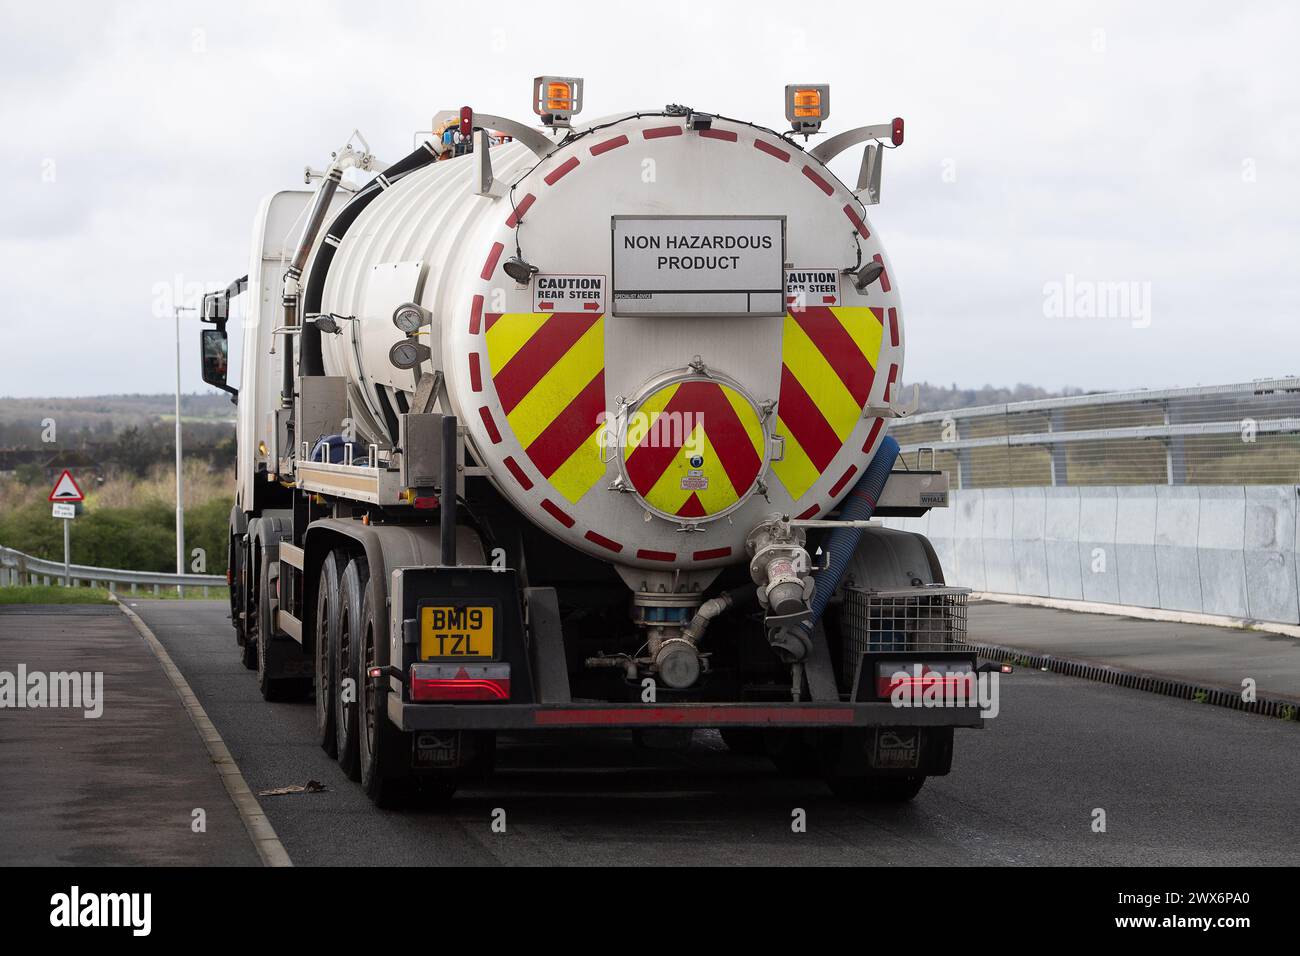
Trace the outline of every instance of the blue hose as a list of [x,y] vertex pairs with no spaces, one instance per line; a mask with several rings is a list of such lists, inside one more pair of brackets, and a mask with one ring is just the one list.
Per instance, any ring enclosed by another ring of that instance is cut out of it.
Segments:
[[[834,529],[823,544],[828,556],[826,568],[814,572],[815,591],[812,603],[812,617],[800,625],[810,637],[834,594],[838,588],[861,539],[864,528],[847,527]],[[862,477],[841,504],[839,520],[863,521],[871,518],[900,450],[897,440],[886,435]]]

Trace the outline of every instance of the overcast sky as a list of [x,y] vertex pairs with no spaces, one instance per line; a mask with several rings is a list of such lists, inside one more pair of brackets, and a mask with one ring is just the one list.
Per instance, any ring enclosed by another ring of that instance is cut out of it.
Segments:
[[[0,396],[171,391],[175,360],[169,289],[226,282],[245,272],[251,220],[262,194],[300,183],[304,165],[321,166],[355,126],[390,163],[404,154],[437,110],[465,105],[526,119],[533,75],[562,72],[586,78],[587,117],[675,102],[777,126],[787,81],[831,83],[830,132],[904,116],[907,142],[886,157],[882,202],[871,215],[889,250],[906,311],[906,381],[1113,388],[1223,383],[1300,372],[1300,56],[1300,5],[1292,3],[1022,4],[813,2],[501,3],[106,3],[3,0],[0,28],[0,279]],[[186,318],[181,359],[185,391],[200,389],[196,319]],[[1130,291],[1122,316],[1089,315],[1088,296],[1100,288]],[[857,170],[854,155],[834,167],[852,185]]]

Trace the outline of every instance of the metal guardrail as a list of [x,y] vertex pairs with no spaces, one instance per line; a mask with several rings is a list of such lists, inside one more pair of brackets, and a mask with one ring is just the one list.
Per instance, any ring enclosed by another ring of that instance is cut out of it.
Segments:
[[1222,385],[1102,393],[929,412],[902,419],[890,429],[905,454],[933,449],[941,469],[951,474],[953,487],[968,488],[1087,485],[1294,484],[1300,477],[1300,376]]
[[1124,391],[1094,393],[1028,401],[979,406],[917,414],[906,419],[906,424],[920,424],[967,418],[1059,410],[1090,406],[1147,402],[1166,402],[1182,400],[1201,401],[1217,399],[1250,397],[1277,392],[1300,392],[1300,377],[1293,376],[1242,383],[1235,383],[1212,386],[1196,386],[1160,389],[1139,389]]
[[[115,585],[129,585],[129,593],[137,593],[139,586],[150,587],[156,595],[164,588],[201,587],[205,597],[209,596],[209,588],[227,588],[227,582],[223,575],[182,574],[114,569],[73,564],[68,567],[69,583],[74,586],[83,582],[93,587],[102,584],[111,592],[119,590]],[[63,584],[65,568],[62,562],[37,558],[16,550],[0,546],[0,586],[15,586],[25,584]]]

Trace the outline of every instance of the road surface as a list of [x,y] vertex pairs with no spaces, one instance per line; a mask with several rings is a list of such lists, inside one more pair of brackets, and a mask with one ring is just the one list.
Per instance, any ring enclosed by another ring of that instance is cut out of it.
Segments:
[[[265,704],[239,660],[225,602],[129,601],[168,649],[227,744],[254,792],[317,780],[327,792],[259,798],[296,865],[657,864],[971,864],[1196,865],[1300,863],[1295,781],[1300,779],[1300,724],[1037,671],[1020,671],[1002,680],[1001,713],[980,731],[958,730],[952,775],[931,779],[914,802],[901,806],[863,806],[838,803],[820,781],[782,778],[763,759],[735,756],[712,733],[698,734],[690,750],[676,755],[634,750],[627,737],[610,732],[501,741],[496,774],[486,783],[460,793],[448,809],[395,812],[378,810],[315,744],[313,704]],[[994,635],[980,634],[973,614],[971,640],[997,643]],[[806,832],[792,832],[795,811],[806,813]],[[497,810],[504,810],[505,833],[493,832]],[[1077,627],[1088,627],[1093,615],[1070,615]],[[1105,832],[1093,832],[1099,811],[1104,811]]]

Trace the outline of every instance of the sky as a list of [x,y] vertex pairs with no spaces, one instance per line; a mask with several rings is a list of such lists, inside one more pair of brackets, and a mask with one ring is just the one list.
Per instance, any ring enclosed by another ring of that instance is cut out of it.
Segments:
[[[0,291],[0,397],[172,391],[177,359],[171,306],[245,273],[252,217],[263,194],[301,184],[304,165],[319,168],[356,127],[387,162],[402,157],[436,111],[465,105],[529,120],[532,77],[545,73],[583,76],[587,117],[677,103],[777,127],[783,123],[783,85],[793,81],[831,84],[829,133],[903,116],[907,141],[886,156],[881,204],[871,209],[872,229],[884,239],[903,298],[907,337],[905,381],[1105,389],[1225,383],[1300,373],[1300,56],[1300,5],[1292,3],[907,3],[666,0],[654,3],[383,3],[128,3],[0,2]],[[196,318],[182,319],[181,388],[200,391]],[[853,186],[858,156],[850,152],[831,167]]]

